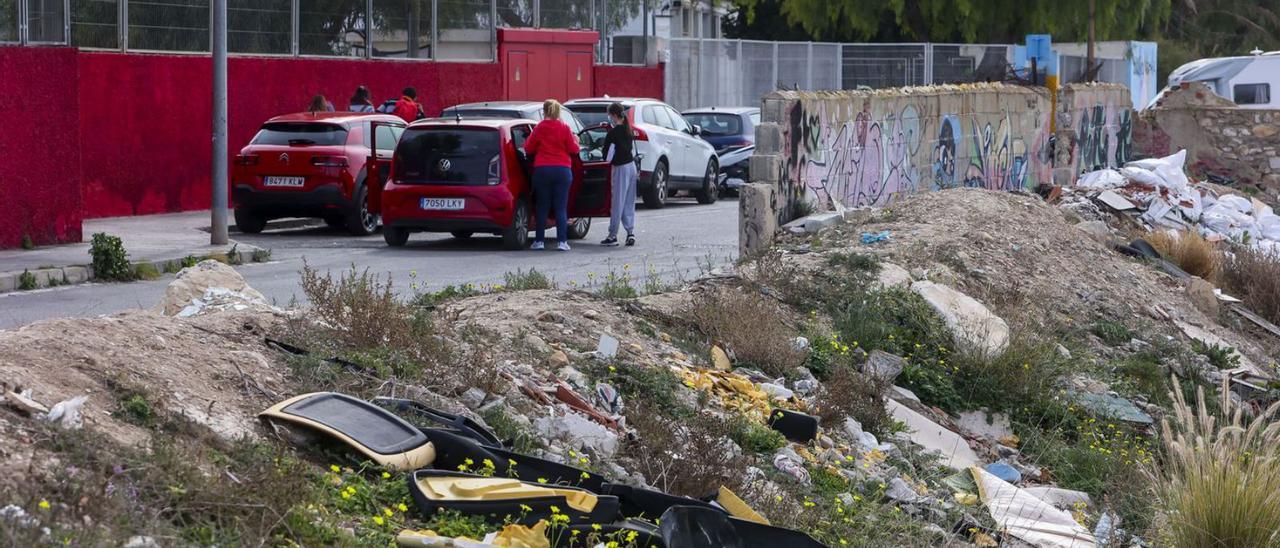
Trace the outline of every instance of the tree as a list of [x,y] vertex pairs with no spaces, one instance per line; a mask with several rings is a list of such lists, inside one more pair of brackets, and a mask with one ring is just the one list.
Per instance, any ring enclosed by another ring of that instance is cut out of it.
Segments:
[[[774,3],[787,22],[804,30],[811,39],[838,41],[911,41],[989,43],[1019,42],[1029,33],[1049,33],[1059,40],[1082,41],[1086,38],[1088,23],[1087,3],[1081,0],[737,0],[737,5],[747,12],[749,21],[758,13],[766,13]],[[1152,35],[1164,26],[1170,15],[1173,0],[1097,0],[1097,34],[1099,40],[1124,39]]]

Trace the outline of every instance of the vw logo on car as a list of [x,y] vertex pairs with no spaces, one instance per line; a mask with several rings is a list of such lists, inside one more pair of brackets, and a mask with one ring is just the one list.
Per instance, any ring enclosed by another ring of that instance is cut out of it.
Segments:
[[438,164],[440,172],[449,172],[452,166],[449,159],[441,159]]

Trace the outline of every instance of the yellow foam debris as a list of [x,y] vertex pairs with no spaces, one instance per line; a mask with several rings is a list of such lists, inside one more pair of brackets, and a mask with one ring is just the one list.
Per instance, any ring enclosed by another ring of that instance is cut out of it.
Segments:
[[701,391],[710,393],[718,398],[720,404],[724,409],[750,416],[762,421],[768,416],[771,406],[769,396],[746,377],[736,373],[704,369],[692,369],[680,368],[676,370],[686,386]]
[[466,537],[444,537],[432,530],[406,530],[401,531],[396,538],[396,544],[401,547],[438,547],[461,548],[483,548],[493,546],[487,543]]
[[597,496],[587,491],[533,485],[513,479],[505,478],[435,477],[426,476],[417,478],[417,483],[424,495],[434,500],[509,500],[543,496],[563,496],[568,506],[585,513],[592,512],[597,502]]
[[545,520],[541,520],[532,527],[514,524],[506,525],[490,542],[496,546],[507,548],[551,548],[550,540],[546,533],[549,523]]
[[733,492],[726,487],[721,486],[718,491],[716,502],[733,516],[742,519],[765,525],[770,525],[769,520],[749,506],[749,505]]

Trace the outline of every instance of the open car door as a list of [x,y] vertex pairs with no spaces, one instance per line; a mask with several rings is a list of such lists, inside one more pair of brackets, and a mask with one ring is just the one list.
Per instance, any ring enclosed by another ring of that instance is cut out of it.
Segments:
[[366,183],[368,190],[368,208],[371,213],[381,214],[381,200],[383,189],[390,176],[394,150],[398,142],[398,137],[405,127],[387,122],[372,121],[370,125],[370,154],[366,160]]
[[568,216],[575,218],[609,217],[611,213],[611,165],[605,160],[603,149],[592,146],[595,142],[585,142],[578,157],[574,162],[574,179],[570,190]]

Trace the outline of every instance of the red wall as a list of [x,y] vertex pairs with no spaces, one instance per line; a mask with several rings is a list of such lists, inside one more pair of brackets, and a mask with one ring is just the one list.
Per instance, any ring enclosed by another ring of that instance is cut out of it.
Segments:
[[79,108],[76,98],[77,54],[73,48],[34,48],[0,47],[0,248],[20,246],[25,235],[38,245],[80,241],[82,213],[80,152],[76,130]]
[[649,67],[599,65],[595,66],[594,82],[594,96],[633,97],[652,98],[662,100],[664,96],[664,65]]
[[[87,218],[178,211],[208,207],[211,137],[210,58],[197,56],[82,53],[80,61],[80,98],[84,113],[80,122],[86,176],[84,190]],[[251,57],[233,57],[228,64],[229,149],[233,155],[246,144],[263,121],[275,115],[305,110],[313,94],[322,93],[338,108],[344,110],[356,85],[368,85],[377,102],[400,95],[402,87],[413,85],[430,115],[452,103],[501,99],[500,66],[492,63],[444,63]],[[101,90],[111,90],[107,99]]]
[[[38,244],[81,240],[81,218],[158,213],[207,208],[210,202],[211,66],[208,56],[93,52],[79,52],[73,48],[0,47],[0,248],[19,246],[25,234]],[[229,60],[229,152],[234,155],[252,136],[262,122],[275,115],[305,110],[313,94],[322,93],[339,109],[345,108],[355,85],[369,86],[377,102],[398,96],[403,86],[415,86],[429,116],[452,104],[505,98],[502,66],[498,63],[448,63],[236,56]],[[592,75],[594,95],[662,97],[662,68],[595,66]]]

